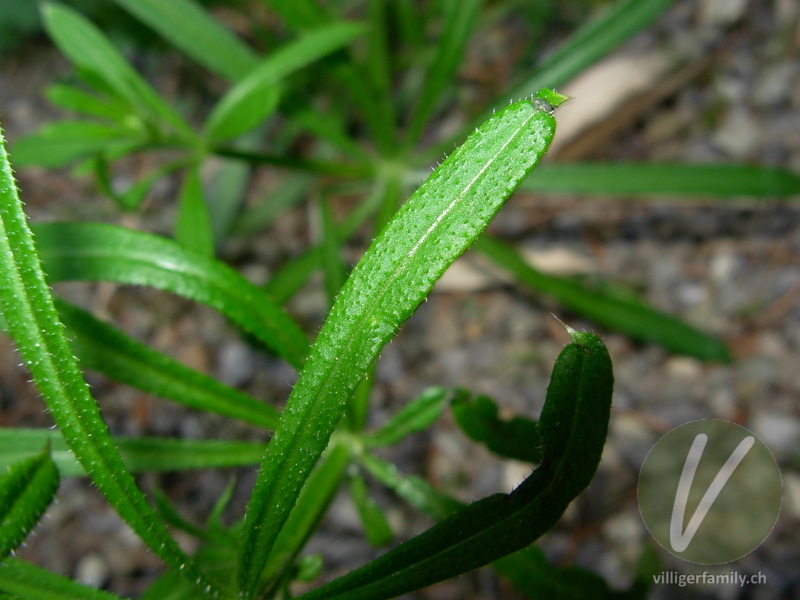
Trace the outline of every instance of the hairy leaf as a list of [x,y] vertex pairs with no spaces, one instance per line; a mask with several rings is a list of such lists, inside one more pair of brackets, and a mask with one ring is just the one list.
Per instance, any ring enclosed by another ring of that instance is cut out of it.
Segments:
[[606,348],[596,335],[569,330],[574,341],[561,352],[554,367],[540,419],[541,436],[544,457],[541,465],[511,494],[494,494],[469,505],[429,529],[361,568],[301,597],[305,600],[382,600],[394,597],[480,567],[527,546],[553,526],[573,499],[589,484],[598,466],[606,438],[613,386],[612,366]]
[[10,465],[6,473],[0,477],[0,562],[18,547],[35,526],[53,500],[59,484],[59,476],[58,471],[50,455],[49,445],[39,454]]
[[[257,464],[265,449],[265,444],[256,442],[167,438],[144,438],[121,436],[113,436],[111,440],[120,453],[130,472],[162,472],[242,466]],[[14,428],[0,428],[0,466],[9,465],[19,460],[34,456],[45,443],[52,444],[52,459],[63,477],[86,476],[86,471],[77,460],[69,445],[58,430]]]
[[112,442],[95,400],[92,396],[72,353],[54,305],[21,204],[6,153],[4,140],[0,133],[0,307],[22,358],[47,404],[54,419],[81,463],[97,486],[121,516],[153,551],[172,567],[178,569],[200,589],[213,593],[217,590],[204,576],[168,533],[139,489]]
[[480,128],[427,179],[380,234],[350,276],[331,311],[311,351],[308,362],[292,392],[264,460],[247,511],[245,527],[240,550],[239,583],[242,596],[250,599],[256,592],[257,578],[309,472],[325,447],[332,432],[341,417],[347,401],[382,348],[417,307],[447,267],[476,239],[518,184],[541,159],[556,129],[553,115],[526,100],[505,108]]
[[205,304],[219,311],[244,330],[252,334],[297,368],[302,364],[308,344],[307,339],[297,324],[260,289],[221,262],[187,251],[174,241],[147,233],[102,223],[43,223],[34,227],[43,264],[51,282],[76,280],[111,281],[124,284],[153,286]]

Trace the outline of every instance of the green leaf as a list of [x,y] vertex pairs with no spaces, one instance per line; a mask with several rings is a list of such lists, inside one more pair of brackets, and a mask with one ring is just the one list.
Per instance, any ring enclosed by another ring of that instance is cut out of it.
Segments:
[[540,463],[542,456],[537,422],[517,415],[510,419],[503,419],[498,416],[498,407],[491,399],[485,396],[470,397],[468,392],[461,390],[454,399],[451,406],[456,421],[464,433],[474,441],[485,444],[490,451],[500,456],[533,463]]
[[328,199],[322,194],[318,203],[320,216],[321,234],[322,265],[325,287],[330,305],[332,305],[346,278],[346,274],[341,255],[341,242],[338,238],[335,220]]
[[214,240],[209,212],[198,167],[194,167],[189,169],[185,176],[179,198],[179,206],[176,225],[175,238],[183,247],[200,255],[213,258],[214,252]]
[[419,97],[412,115],[408,136],[408,143],[413,146],[419,139],[428,120],[442,99],[444,91],[452,84],[455,73],[461,65],[464,50],[477,22],[484,0],[447,0],[440,3],[444,14],[442,30],[437,40],[434,58],[426,73]]
[[383,98],[391,97],[391,87],[392,73],[389,55],[389,47],[390,43],[388,30],[389,20],[389,3],[384,0],[369,0],[367,10],[369,27],[367,37],[366,68],[373,86],[377,93]]
[[294,575],[294,579],[305,582],[312,581],[320,575],[324,565],[322,556],[318,554],[303,556],[297,563]]
[[59,476],[58,471],[50,455],[50,449],[46,446],[44,450],[37,455],[10,465],[6,473],[0,476],[0,561],[2,561],[20,545],[28,534],[35,526],[53,500],[59,484]]
[[242,79],[256,66],[258,59],[256,53],[210,15],[198,4],[191,0],[171,0],[167,2],[160,0],[113,0],[117,4],[158,33],[165,39],[194,60],[211,71],[231,81]]
[[394,535],[383,512],[375,501],[369,495],[366,483],[362,476],[356,472],[350,476],[349,488],[351,497],[356,507],[357,512],[361,521],[370,544],[376,547],[384,546],[392,542]]
[[114,98],[103,98],[69,85],[61,84],[55,84],[48,87],[45,91],[45,95],[49,101],[61,108],[77,113],[120,123],[124,122],[126,118],[130,116],[130,108],[126,103]]
[[158,236],[102,223],[47,223],[34,226],[42,260],[51,282],[76,280],[107,281],[132,285],[145,285],[172,292],[207,305],[219,311],[241,328],[256,337],[297,368],[302,364],[308,343],[307,339],[296,323],[258,288],[221,262],[189,252],[173,241]]
[[57,168],[93,154],[138,147],[144,143],[144,138],[137,136],[136,132],[118,127],[82,121],[61,121],[49,123],[36,132],[20,139],[14,145],[15,163],[19,166],[35,165],[50,168]]
[[19,600],[124,600],[118,596],[83,585],[73,580],[53,573],[16,558],[8,558],[0,567],[0,590],[10,593]]
[[335,495],[339,488],[349,460],[349,453],[344,446],[332,445],[328,453],[312,472],[305,485],[289,518],[279,534],[272,552],[261,576],[263,582],[279,581],[281,576],[292,564],[308,540],[317,529]]
[[537,292],[543,293],[555,298],[567,308],[603,326],[617,330],[635,339],[656,343],[673,352],[702,359],[726,362],[731,360],[728,349],[722,341],[691,326],[673,317],[658,311],[637,300],[597,292],[571,280],[542,273],[529,266],[516,250],[489,236],[483,236],[475,246],[477,250],[513,275],[517,281]]
[[[118,448],[125,464],[131,472],[163,472],[256,465],[263,455],[265,444],[253,442],[218,440],[200,440],[169,438],[141,438],[121,436],[113,436],[110,441]],[[4,466],[36,455],[45,443],[52,443],[52,459],[63,477],[79,477],[87,474],[60,433],[54,430],[14,428],[0,428],[0,465]]]
[[[599,600],[612,597],[604,581],[592,572],[572,566],[558,567],[548,564],[540,550],[533,545],[491,563],[493,568],[508,579],[521,591],[534,600],[545,598],[556,600],[581,600],[588,598]],[[417,477],[400,473],[395,465],[366,452],[358,454],[359,463],[374,477],[407,503],[435,520],[444,519],[466,506],[453,498],[434,489],[425,481]],[[596,581],[597,587],[589,586]]]
[[57,425],[64,434],[74,452],[97,486],[120,515],[155,553],[199,588],[213,593],[215,589],[197,569],[164,528],[133,479],[112,442],[95,400],[90,394],[67,340],[44,275],[11,172],[3,138],[0,134],[0,306],[23,361],[29,370]]
[[290,28],[298,30],[304,30],[316,27],[327,21],[328,17],[325,13],[314,0],[293,0],[289,3],[284,0],[261,0],[277,13],[287,24]]
[[216,143],[236,137],[253,129],[269,117],[277,108],[280,98],[280,89],[271,80],[250,86],[246,91],[241,91],[239,86],[235,87],[219,101],[212,111],[205,125],[205,134],[210,143]]
[[360,465],[375,478],[410,505],[436,520],[443,519],[461,509],[464,505],[446,494],[438,491],[421,478],[411,475],[402,474],[394,464],[384,460],[368,452],[362,452],[357,455]]
[[425,532],[351,573],[300,597],[304,600],[382,600],[418,589],[482,566],[527,546],[553,526],[571,502],[591,481],[599,463],[606,438],[613,384],[611,362],[605,347],[596,335],[569,331],[575,341],[565,347],[556,361],[540,418],[544,458],[541,466],[510,494],[495,494],[468,505]]
[[193,139],[194,133],[181,117],[144,81],[120,54],[99,29],[77,12],[63,5],[51,2],[43,4],[42,11],[45,28],[57,46],[78,69],[90,73],[92,77],[98,78],[106,87],[139,111],[142,116],[151,117],[168,125],[183,136]]
[[383,346],[422,301],[446,268],[477,238],[514,189],[542,157],[555,131],[555,120],[550,113],[535,108],[531,102],[523,101],[505,108],[481,127],[422,184],[377,238],[352,273],[339,295],[310,353],[309,359],[286,405],[274,438],[270,443],[249,504],[240,551],[239,584],[243,599],[255,595],[258,575],[310,469],[321,454],[349,399]]
[[274,111],[277,106],[279,95],[278,84],[288,76],[330,53],[346,45],[363,32],[362,27],[353,23],[339,22],[305,34],[297,40],[286,45],[274,52],[237,83],[215,106],[206,124],[206,134],[209,140],[214,143],[239,135],[251,129],[260,123]]
[[114,380],[163,398],[167,398],[191,408],[242,420],[251,424],[273,430],[277,423],[279,413],[276,409],[236,389],[229,387],[216,379],[194,370],[132,338],[112,325],[100,321],[87,312],[56,298],[56,305],[63,321],[70,331],[71,337],[70,343],[83,368],[99,372]]
[[678,164],[606,163],[572,164],[555,164],[539,169],[520,186],[521,190],[536,192],[582,194],[586,195],[685,196],[723,196],[780,197],[800,194],[800,177],[787,170],[738,164],[712,164],[706,165]]
[[377,431],[363,437],[363,443],[368,447],[393,445],[409,435],[427,429],[438,419],[451,397],[450,390],[440,387],[430,387],[419,396],[407,404]]
[[[570,38],[549,55],[529,74],[490,105],[495,106],[520,98],[529,96],[542,86],[555,87],[563,85],[656,20],[675,0],[621,0],[606,9],[597,17],[589,21],[572,34]],[[489,111],[485,111],[471,120],[456,134],[436,145],[427,155],[436,156],[450,148],[489,116]]]

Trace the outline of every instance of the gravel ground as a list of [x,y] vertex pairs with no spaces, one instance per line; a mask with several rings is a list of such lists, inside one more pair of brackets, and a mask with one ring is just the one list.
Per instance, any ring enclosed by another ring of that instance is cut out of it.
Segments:
[[[710,417],[731,420],[755,431],[773,451],[783,473],[784,501],[780,519],[767,541],[749,556],[717,570],[766,574],[767,584],[740,588],[655,586],[652,597],[735,599],[800,598],[800,473],[797,459],[800,436],[800,381],[796,373],[800,346],[800,209],[796,201],[591,199],[516,195],[493,224],[493,230],[523,248],[544,269],[564,273],[579,271],[621,282],[640,292],[651,304],[727,340],[736,360],[730,365],[704,364],[600,329],[613,358],[617,382],[608,443],[596,480],[540,544],[554,562],[574,562],[600,572],[616,587],[628,584],[641,549],[650,539],[638,512],[635,490],[638,471],[647,452],[663,433],[687,421]],[[799,5],[793,1],[704,0],[679,2],[654,29],[637,37],[613,58],[664,55],[677,76],[669,88],[648,79],[638,100],[603,116],[616,130],[585,124],[579,136],[558,146],[560,158],[755,162],[800,170]],[[378,425],[427,385],[456,385],[493,396],[507,411],[535,415],[540,410],[552,362],[567,339],[551,311],[574,327],[598,329],[550,302],[488,277],[476,284],[460,268],[479,261],[468,256],[422,306],[383,353],[370,421]],[[218,315],[154,291],[70,285],[58,289],[87,306],[101,307],[131,333],[183,361],[278,404],[285,399],[295,375],[284,365],[258,353],[236,336]],[[135,594],[161,567],[84,480],[64,481],[58,500],[21,554],[37,563],[122,594]],[[499,461],[464,439],[447,414],[433,430],[400,444],[388,455],[406,471],[425,475],[439,487],[467,500],[512,487],[530,472],[526,465]],[[93,388],[115,433],[258,439],[258,432],[219,419],[195,414],[92,377]],[[57,114],[41,98],[41,88],[68,68],[52,51],[28,45],[25,52],[0,64],[0,110],[9,140]],[[88,184],[74,182],[66,173],[20,172],[19,177],[32,219],[115,219],[113,208],[95,198]],[[364,542],[352,507],[344,496],[336,502],[311,548],[322,553],[331,572],[344,571],[376,554]],[[264,279],[280,258],[301,248],[308,235],[308,215],[298,210],[282,218],[271,233],[246,249],[232,245],[227,254],[253,279]],[[2,425],[49,426],[42,402],[29,386],[8,341],[1,340]],[[228,480],[229,473],[210,472],[177,476],[143,476],[143,487],[162,486],[188,517],[201,520]],[[483,570],[408,597],[423,599],[519,597],[505,584]],[[318,281],[290,307],[312,332],[320,323],[324,295]],[[428,523],[375,489],[397,531],[417,533]],[[241,469],[230,517],[240,515],[254,473]],[[699,568],[661,551],[664,567],[687,573]],[[156,199],[149,214],[160,214],[156,230],[171,218]],[[495,43],[502,30],[475,43]],[[175,190],[165,186],[156,194],[167,199]]]

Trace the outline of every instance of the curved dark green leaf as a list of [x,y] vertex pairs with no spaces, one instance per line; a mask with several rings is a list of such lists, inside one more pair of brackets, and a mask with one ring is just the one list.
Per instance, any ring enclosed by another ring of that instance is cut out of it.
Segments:
[[555,524],[571,502],[591,481],[599,463],[606,438],[613,386],[612,366],[606,348],[596,335],[569,331],[575,341],[565,347],[556,361],[540,418],[541,435],[544,457],[541,465],[522,484],[509,494],[495,494],[468,505],[426,531],[359,569],[301,597],[305,600],[382,600],[394,597],[480,567],[527,546]]
[[307,339],[296,323],[261,290],[221,262],[198,255],[165,238],[108,224],[94,223],[47,223],[34,226],[40,256],[51,283],[74,280],[111,281],[122,284],[145,285],[172,292],[207,305],[219,311],[241,328],[256,337],[297,368],[302,364],[308,345]]
[[37,455],[11,464],[6,473],[0,477],[0,562],[4,559],[20,545],[28,534],[35,526],[53,500],[59,484],[59,476],[58,471],[50,455],[50,449],[47,445],[44,450]]
[[112,442],[95,400],[91,395],[67,340],[42,269],[6,154],[4,140],[0,133],[0,307],[21,356],[48,406],[57,426],[61,429],[74,452],[97,486],[121,516],[154,552],[200,590],[216,596],[216,588],[181,549],[160,521],[129,472]]
[[610,195],[719,196],[782,197],[800,194],[800,178],[788,170],[739,164],[657,164],[635,163],[578,163],[574,164],[555,164],[544,166],[529,177],[521,185],[519,189],[532,192],[563,193],[589,195]]
[[[514,586],[534,600],[545,598],[549,600],[583,600],[587,598],[594,600],[606,600],[613,598],[632,600],[644,600],[644,596],[610,592],[604,580],[591,572],[574,566],[558,567],[547,563],[539,549],[533,545],[504,557],[492,563],[494,569],[512,582]],[[417,477],[400,473],[395,465],[366,452],[358,454],[359,463],[374,477],[410,505],[436,520],[444,519],[464,507],[462,503],[434,489],[425,481]]]
[[523,101],[505,108],[481,127],[424,182],[376,239],[352,273],[339,295],[310,353],[309,359],[290,397],[262,465],[248,508],[240,552],[239,583],[243,599],[255,595],[258,576],[305,480],[342,415],[346,403],[383,347],[421,302],[447,267],[476,239],[525,175],[539,162],[555,132],[555,121],[551,113],[536,107],[531,101]]
[[534,290],[552,296],[569,309],[599,324],[622,332],[635,339],[657,343],[670,351],[707,360],[730,361],[731,357],[725,343],[708,334],[702,332],[676,318],[658,311],[635,299],[604,293],[589,289],[575,281],[546,274],[536,270],[523,259],[516,250],[489,236],[484,236],[474,245],[477,250],[508,271],[521,283]]
[[72,335],[70,343],[83,368],[97,371],[114,380],[155,395],[173,400],[188,407],[237,419],[269,429],[275,429],[279,415],[277,410],[236,389],[229,387],[216,379],[194,370],[132,338],[115,327],[97,319],[87,312],[56,298],[56,304],[63,321]]
[[393,445],[412,433],[423,431],[432,425],[439,417],[451,398],[450,389],[439,387],[430,387],[419,396],[408,403],[378,430],[373,433],[363,436],[362,441],[367,447]]
[[533,420],[518,416],[508,419],[503,419],[498,416],[498,407],[490,398],[480,395],[472,398],[466,390],[460,390],[451,403],[451,407],[456,421],[464,433],[474,441],[485,444],[488,449],[497,455],[531,463],[540,463],[542,450],[539,441],[538,424]]
[[[126,465],[131,472],[161,472],[245,466],[258,464],[266,447],[265,443],[221,440],[202,440],[171,438],[141,438],[121,436],[114,436],[110,439],[118,449]],[[52,444],[52,459],[63,477],[84,477],[87,473],[77,460],[61,433],[56,430],[13,428],[0,428],[0,466],[9,465],[17,461],[35,456],[46,442]]]
[[0,590],[11,594],[18,600],[124,600],[119,596],[83,585],[73,580],[56,574],[16,558],[10,558],[0,565]]

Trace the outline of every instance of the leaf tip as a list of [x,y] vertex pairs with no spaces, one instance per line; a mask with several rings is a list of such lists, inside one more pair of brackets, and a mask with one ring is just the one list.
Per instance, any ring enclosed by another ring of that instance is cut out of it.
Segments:
[[556,108],[571,98],[571,97],[548,88],[542,88],[530,99],[534,107],[545,112],[552,114]]

